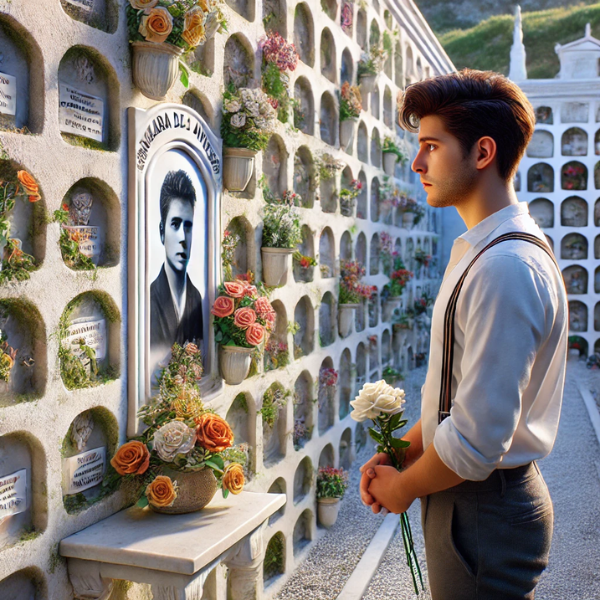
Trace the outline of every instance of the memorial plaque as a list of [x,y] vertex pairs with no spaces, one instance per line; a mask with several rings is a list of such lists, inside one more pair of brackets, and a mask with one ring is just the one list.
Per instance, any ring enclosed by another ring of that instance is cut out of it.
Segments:
[[0,113],[13,116],[16,115],[16,100],[17,88],[16,77],[2,73],[0,73]]
[[90,13],[93,9],[95,0],[65,0],[67,3],[72,5],[83,10],[90,11]]
[[26,469],[22,469],[12,474],[0,477],[0,523],[7,517],[21,513],[26,511],[28,507],[27,496],[27,473]]
[[102,133],[103,129],[104,103],[102,99],[77,90],[65,84],[60,83],[59,113],[60,129],[62,132],[69,133],[92,139],[101,142],[103,138]]
[[73,319],[67,329],[67,335],[63,340],[63,344],[68,347],[78,356],[80,349],[80,340],[83,339],[85,344],[95,350],[97,362],[103,360],[107,354],[107,346],[106,323],[105,319],[98,319],[91,316]]
[[64,459],[64,471],[66,479],[65,494],[69,495],[82,492],[101,483],[104,475],[106,460],[106,447],[101,447]]
[[69,233],[72,239],[77,241],[80,253],[89,258],[97,265],[99,260],[101,251],[100,238],[100,228],[97,226],[64,226]]

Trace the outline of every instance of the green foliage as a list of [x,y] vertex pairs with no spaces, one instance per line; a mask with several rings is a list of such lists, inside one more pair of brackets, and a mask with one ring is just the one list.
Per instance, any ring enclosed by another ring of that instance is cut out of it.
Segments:
[[277,112],[279,121],[283,123],[287,123],[290,115],[290,98],[288,85],[289,77],[279,69],[275,63],[269,63],[263,68],[262,83],[262,88],[267,94],[278,102]]
[[390,366],[386,366],[383,370],[382,375],[383,379],[390,385],[393,385],[405,379],[399,371]]
[[269,427],[273,427],[279,411],[282,407],[286,405],[288,399],[291,395],[291,392],[281,387],[272,386],[263,394],[263,405],[259,412],[262,416],[263,423],[267,424]]
[[299,214],[293,205],[282,202],[273,202],[266,205],[264,209],[262,240],[262,247],[275,248],[292,249],[302,242],[302,238],[301,227]]
[[267,581],[275,576],[283,573],[285,566],[284,562],[285,542],[282,534],[277,532],[271,539],[268,544],[266,549],[263,567],[264,573],[264,581]]
[[331,467],[326,467],[324,468],[319,468],[317,479],[317,499],[328,498],[342,498],[348,486],[348,473],[342,468],[338,469]]
[[54,211],[54,222],[61,223],[61,231],[59,241],[59,245],[64,262],[70,268],[74,270],[92,270],[96,274],[97,267],[90,258],[84,255],[80,251],[78,242],[63,225],[67,225],[69,220],[69,211],[67,206],[63,205],[61,208]]
[[390,153],[395,155],[398,162],[403,163],[407,161],[407,156],[398,146],[395,142],[393,138],[386,137],[383,144],[382,151],[384,153]]

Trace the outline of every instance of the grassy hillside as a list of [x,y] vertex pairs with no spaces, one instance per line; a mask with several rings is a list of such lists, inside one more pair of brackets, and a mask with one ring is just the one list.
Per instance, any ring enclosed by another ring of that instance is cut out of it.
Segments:
[[[600,2],[592,5],[523,13],[523,40],[526,48],[528,77],[532,79],[537,78],[554,78],[559,71],[559,61],[554,49],[556,43],[565,44],[579,38],[583,37],[586,23],[590,21],[594,37],[600,38]],[[511,15],[491,17],[472,28],[464,30],[452,30],[438,37],[457,69],[467,67],[484,70],[492,70],[508,74],[514,19]]]

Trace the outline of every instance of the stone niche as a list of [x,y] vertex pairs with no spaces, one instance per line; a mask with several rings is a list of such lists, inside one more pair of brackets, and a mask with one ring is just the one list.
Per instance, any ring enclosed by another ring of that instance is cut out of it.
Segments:
[[47,596],[47,585],[43,574],[38,568],[32,567],[28,567],[12,574],[0,582],[0,589],[7,599],[14,600],[46,600]]
[[286,555],[286,541],[283,533],[280,530],[271,537],[266,547],[265,558],[263,565],[263,580],[266,587],[271,585],[281,575],[285,573]]
[[351,235],[349,231],[345,231],[342,235],[340,242],[340,260],[352,260],[352,240]]
[[366,237],[363,231],[358,236],[356,244],[356,248],[355,253],[356,259],[360,264],[361,266],[366,267],[366,251],[367,253],[366,244],[367,246]]
[[379,213],[381,197],[380,199],[380,186],[378,178],[373,178],[371,183],[370,198],[370,217],[372,222],[378,222],[380,217]]
[[549,193],[554,192],[554,171],[552,167],[545,163],[539,163],[534,165],[529,169],[527,177],[528,192]]
[[367,46],[367,21],[365,9],[360,8],[357,14],[356,31],[356,40],[362,50],[366,52]]
[[314,206],[316,185],[316,176],[314,162],[310,151],[307,146],[302,146],[297,151],[294,158],[294,163],[293,186],[294,192],[301,196],[301,206],[305,208],[311,208]]
[[235,249],[233,260],[231,277],[235,278],[239,275],[245,274],[250,270],[255,271],[255,262],[253,259],[256,253],[256,243],[254,237],[254,232],[248,220],[242,215],[231,220],[225,229],[232,234],[239,236],[239,241]]
[[305,509],[298,519],[294,527],[293,534],[293,548],[294,556],[296,557],[309,545],[313,538],[314,524],[314,517],[312,511],[309,509]]
[[377,381],[379,377],[379,361],[378,340],[377,336],[371,336],[369,342],[369,373],[371,382]]
[[336,52],[334,39],[329,29],[326,28],[322,30],[320,46],[320,62],[321,74],[333,83],[336,83]]
[[361,171],[358,176],[358,180],[361,184],[361,190],[360,190],[356,200],[356,217],[359,219],[367,219],[368,203],[368,197],[367,182],[366,177],[363,171]]
[[65,13],[69,15],[70,17],[87,25],[112,34],[117,30],[119,14],[119,4],[117,0],[60,0],[60,3]]
[[326,292],[322,298],[319,308],[319,342],[321,347],[325,347],[330,345],[335,341],[336,319],[335,300],[331,292]]
[[[21,402],[36,400],[44,395],[47,378],[46,328],[42,317],[36,307],[25,299],[0,299],[0,347],[3,357],[0,375],[0,406],[10,406]],[[12,363],[12,367],[7,367],[7,363]]]
[[354,62],[350,51],[347,47],[342,53],[341,66],[341,82],[342,84],[346,82],[352,84],[353,79],[354,75]]
[[321,174],[319,184],[321,208],[323,212],[330,213],[335,213],[337,209],[337,204],[338,194],[336,184],[336,175],[326,177],[325,179]]
[[295,505],[302,501],[311,490],[313,479],[313,470],[312,463],[309,457],[307,455],[299,464],[294,475],[293,503]]
[[[380,120],[380,97],[379,88],[376,84],[375,90],[372,92],[370,100],[371,106],[371,113],[374,118]],[[375,135],[375,132],[372,134]]]
[[600,129],[596,131],[594,139],[594,152],[596,155],[600,155]]
[[398,40],[395,45],[394,60],[394,67],[395,71],[394,73],[396,86],[402,89],[403,67],[403,62],[401,45]]
[[374,18],[371,22],[369,33],[369,47],[371,48],[378,45],[380,41],[381,37],[379,26],[376,20]]
[[577,196],[571,196],[561,203],[561,226],[578,227],[585,227],[588,223],[588,204],[584,199]]
[[331,357],[326,357],[321,364],[319,372],[318,401],[318,427],[320,436],[333,426],[334,422],[336,396],[338,384],[328,385],[326,381],[328,369],[333,369],[333,363]]
[[566,289],[569,294],[587,294],[588,284],[588,273],[586,269],[578,265],[573,265],[566,268],[562,271]]
[[[596,331],[600,331],[600,302],[599,302],[595,304],[594,313],[594,330]],[[600,341],[599,339],[596,343],[596,347]],[[595,349],[595,352],[599,352],[599,350]]]
[[255,17],[255,4],[254,0],[225,0],[227,5],[244,18],[248,21],[253,22]]
[[[97,266],[112,267],[119,263],[121,236],[120,218],[121,209],[118,197],[108,185],[96,178],[87,178],[79,181],[71,187],[63,199],[62,205],[68,207],[69,213],[69,219],[66,229],[71,238],[75,237],[79,239],[79,251]],[[71,268],[78,268],[76,263],[62,251],[63,260]]]
[[[24,542],[34,539],[45,531],[48,519],[47,492],[46,455],[40,442],[29,433],[21,431],[0,436],[0,551],[20,541]],[[2,581],[0,592],[4,593],[5,587]],[[3,596],[9,599],[14,596]]]
[[270,191],[275,197],[281,197],[287,188],[287,153],[284,142],[277,134],[271,136],[267,147],[262,154],[262,171]]
[[275,329],[271,334],[265,348],[264,357],[264,368],[265,372],[273,369],[285,367],[289,362],[289,350],[287,341],[288,333],[288,325],[287,314],[285,306],[280,300],[275,300],[271,303],[276,314],[276,318]]
[[551,107],[544,106],[540,106],[535,109],[536,124],[546,124],[550,125],[553,124],[553,112]]
[[382,365],[386,366],[390,364],[392,359],[391,344],[391,339],[390,332],[387,328],[382,334],[381,351]]
[[356,356],[356,374],[354,396],[358,395],[362,386],[366,383],[367,361],[365,346],[363,342],[360,342],[357,347]]
[[357,155],[359,160],[365,163],[368,163],[368,159],[369,145],[367,129],[365,124],[361,121],[358,126],[357,139]]
[[543,130],[535,130],[526,151],[527,157],[544,158],[549,158],[553,156],[554,148],[554,139],[551,132]]
[[569,301],[569,330],[573,332],[586,332],[588,328],[587,324],[588,320],[588,308],[582,301]]
[[335,277],[335,243],[333,233],[330,227],[325,227],[321,234],[319,245],[319,264],[321,272],[321,278],[325,279]]
[[387,126],[391,128],[393,127],[393,109],[392,94],[390,88],[386,85],[384,95],[384,107],[383,111],[384,121]]
[[294,106],[294,126],[307,135],[314,135],[314,100],[310,84],[306,77],[299,77],[296,81],[294,87],[294,97],[296,101],[296,106]]
[[369,275],[376,275],[379,273],[380,253],[380,240],[378,234],[373,234],[370,244],[369,269]]
[[314,26],[311,12],[307,4],[303,2],[296,6],[294,14],[294,44],[300,58],[307,66],[314,67]]
[[319,456],[319,460],[318,465],[319,468],[335,467],[334,450],[331,442],[324,447]]
[[[343,170],[341,176],[341,188],[343,189],[350,190],[354,178],[350,167],[346,166]],[[357,200],[353,200],[352,203],[342,203],[340,200],[340,212],[343,216],[352,217],[354,216],[354,208]]]
[[575,102],[566,102],[561,104],[561,123],[584,123],[588,122],[589,116],[589,103]]
[[[379,132],[375,127],[372,132],[371,145],[371,163],[373,166],[380,167],[381,165],[381,144]],[[376,97],[378,102],[379,95],[375,96],[374,93],[374,98]]]
[[518,170],[514,178],[513,182],[514,188],[516,192],[520,192],[521,190],[521,174]]
[[[286,489],[287,487],[285,479],[283,477],[279,477],[272,483],[268,490],[268,493],[279,494],[286,494]],[[276,522],[279,518],[285,514],[286,503],[276,512],[269,518],[269,526]]]
[[262,12],[263,24],[266,31],[277,31],[282,37],[287,38],[286,3],[282,0],[264,0],[262,4]]
[[[61,59],[58,71],[59,103],[58,102],[59,125],[63,139],[70,144],[92,149],[116,151],[119,147],[121,131],[120,86],[118,78],[111,65],[98,53],[87,48],[76,46],[69,49]],[[85,113],[69,104],[87,104],[87,109]]]
[[299,358],[310,354],[314,348],[314,333],[315,329],[314,316],[314,310],[309,298],[306,294],[300,299],[295,308],[294,315],[294,321],[299,325],[299,329],[294,335],[294,358]]
[[[301,230],[302,238],[301,243],[297,246],[297,250],[304,256],[308,256],[314,259],[314,238],[310,229],[307,225],[303,225]],[[293,271],[295,282],[308,282],[312,281],[314,276],[314,266],[302,267],[299,261],[294,261],[293,266]]]
[[[192,72],[205,77],[212,77],[215,70],[215,38],[213,37],[202,45],[197,46],[196,48],[184,56],[183,59]],[[208,119],[206,123],[210,123]]]
[[568,156],[586,156],[588,153],[588,134],[582,129],[577,127],[573,127],[568,129],[563,133],[561,141],[561,150],[563,155]]
[[369,325],[370,328],[377,326],[379,318],[379,295],[377,291],[373,292],[371,297],[368,301]]
[[352,359],[350,350],[347,347],[342,353],[340,360],[339,371],[339,419],[342,420],[350,413],[350,402],[353,398],[352,394],[353,390],[352,383],[356,367],[352,363]]
[[223,78],[225,88],[231,83],[237,88],[252,87],[254,80],[254,58],[252,46],[245,36],[238,34],[231,35],[225,44],[224,55]]
[[587,188],[588,171],[586,166],[582,163],[577,161],[572,161],[565,164],[561,169],[561,188],[567,190],[586,190]]
[[561,245],[561,259],[572,260],[584,260],[588,258],[588,241],[583,235],[576,233],[571,233],[562,238]]
[[305,370],[300,375],[295,382],[294,391],[294,421],[293,440],[295,449],[299,450],[312,438],[313,426],[313,408],[314,404],[313,397],[313,385],[312,378],[309,371]]
[[236,444],[244,444],[248,445],[250,458],[247,467],[248,471],[253,471],[255,467],[254,461],[256,442],[256,406],[254,400],[250,394],[241,392],[234,399],[227,413],[226,418],[234,434],[234,439]]
[[10,16],[3,13],[0,17],[0,88],[4,94],[0,106],[0,130],[37,133],[41,133],[44,122],[44,65],[41,50],[28,31]]
[[182,98],[182,103],[196,111],[204,120],[214,132],[215,130],[215,115],[214,110],[210,103],[210,100],[200,91],[194,88],[194,89],[187,91]]
[[[287,406],[283,405],[278,407],[275,411],[274,419],[272,423],[266,421],[263,414],[262,420],[263,438],[263,463],[266,468],[270,467],[282,460],[285,456],[286,452],[287,426],[286,422]],[[265,394],[274,394],[283,391],[283,386],[276,382],[271,385]],[[262,402],[264,405],[265,399],[264,395]]]
[[62,461],[62,493],[65,510],[70,514],[75,514],[108,496],[115,491],[115,487],[101,485],[109,462],[117,447],[119,432],[117,420],[110,411],[102,407],[97,407],[78,414],[72,422],[63,440],[61,451]]
[[600,293],[600,267],[595,268],[594,279],[594,291],[596,294]]
[[329,92],[325,92],[321,97],[320,116],[320,136],[323,141],[331,146],[336,146],[337,140],[337,133],[338,129],[337,122],[337,112],[334,98]]
[[351,428],[347,428],[343,433],[340,440],[339,449],[339,466],[347,471],[350,469],[352,462],[353,458],[352,447],[352,432]]
[[551,201],[544,198],[539,198],[529,202],[529,212],[540,228],[550,228],[554,227],[554,205]]
[[366,316],[365,318],[366,311],[367,301],[363,299],[360,301],[359,305],[355,310],[355,332],[361,332],[365,329],[366,325]]

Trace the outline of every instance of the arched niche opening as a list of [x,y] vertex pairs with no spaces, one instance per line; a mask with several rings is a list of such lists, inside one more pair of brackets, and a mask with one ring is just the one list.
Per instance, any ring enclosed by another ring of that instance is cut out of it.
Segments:
[[294,16],[294,44],[300,58],[307,66],[314,67],[314,26],[311,12],[307,4],[303,2],[296,6]]
[[588,242],[586,237],[577,233],[570,233],[563,237],[561,241],[561,259],[572,260],[584,260],[588,258]]
[[369,48],[374,48],[372,47],[378,46],[381,40],[381,35],[379,26],[376,20],[372,19],[369,31]]
[[550,125],[553,124],[553,112],[551,107],[544,106],[540,106],[535,109],[536,124],[546,124]]
[[583,129],[576,127],[571,127],[564,132],[561,139],[561,151],[563,156],[586,156],[588,153],[588,135]]
[[580,356],[587,357],[588,353],[588,343],[586,339],[580,336],[575,335],[573,336],[569,336],[569,349],[575,349],[579,350]]
[[372,132],[371,143],[371,161],[372,165],[377,167],[381,167],[381,144],[379,132],[375,127]]
[[379,88],[376,84],[374,91],[371,94],[370,103],[370,107],[372,116],[376,119],[380,119],[380,97]]
[[588,308],[582,301],[569,301],[569,330],[572,332],[586,332],[588,329],[587,322],[588,324]]
[[334,21],[336,20],[337,12],[337,4],[336,0],[322,0],[321,7],[327,16]]
[[231,8],[237,13],[248,21],[253,22],[255,18],[255,4],[254,0],[225,0],[226,4]]
[[357,42],[362,50],[365,51],[367,50],[367,22],[366,13],[364,9],[360,8],[357,14]]
[[226,418],[233,432],[235,444],[243,444],[248,445],[249,450],[253,450],[256,442],[256,405],[251,394],[247,392],[240,392],[234,399],[227,413]]
[[391,30],[393,27],[393,19],[392,15],[388,9],[384,10],[384,21],[386,25],[387,28]]
[[91,2],[70,2],[67,0],[60,0],[61,7],[67,15],[73,19],[81,22],[89,26],[111,34],[117,30],[119,13],[119,3],[115,0],[98,0]]
[[587,123],[589,116],[589,103],[585,102],[563,102],[560,107],[561,123]]
[[[94,49],[82,46],[74,46],[67,51],[61,60],[58,69],[58,85],[59,89],[58,100],[59,126],[63,139],[69,144],[90,149],[115,151],[119,148],[121,131],[120,83],[115,71],[106,59]],[[83,125],[74,117],[73,110],[68,105],[74,102],[86,102],[90,111],[95,111],[93,122]]]
[[286,444],[287,432],[286,415],[287,411],[286,402],[286,392],[283,386],[279,383],[275,382],[263,393],[261,410],[263,435],[263,463],[267,468],[276,464],[284,458],[286,453]]
[[382,334],[381,343],[381,355],[382,365],[386,366],[391,364],[392,358],[391,337],[390,332],[387,328]]
[[263,25],[266,31],[277,31],[283,38],[287,38],[287,3],[283,0],[264,0],[262,4],[262,13]]
[[271,193],[276,197],[281,197],[287,188],[287,171],[286,166],[288,155],[282,138],[278,134],[273,134],[270,139],[266,149],[262,152],[262,168],[266,183]]
[[341,82],[342,84],[346,82],[352,84],[354,76],[354,62],[350,51],[347,47],[342,53],[341,64]]
[[215,70],[215,37],[213,37],[184,56],[183,59],[191,71],[199,75],[206,77],[212,77]]
[[369,327],[371,328],[377,326],[379,319],[379,295],[378,291],[374,291],[368,301]]
[[580,227],[585,227],[588,223],[588,204],[583,198],[576,196],[572,196],[563,201],[561,205],[561,226]]
[[[297,249],[303,256],[306,256],[314,259],[314,238],[311,230],[307,225],[303,225],[301,230],[302,236],[302,240]],[[299,261],[295,260],[293,273],[295,281],[309,282],[313,280],[314,272],[314,267],[311,265],[303,266]]]
[[403,63],[401,45],[398,40],[395,45],[394,60],[394,80],[398,88],[402,88],[403,81]]
[[369,143],[367,129],[365,123],[361,121],[358,126],[357,137],[357,155],[359,160],[365,163],[368,163],[368,159]]
[[118,423],[113,413],[104,407],[97,407],[78,414],[71,423],[62,443],[61,453],[62,459],[62,489],[63,503],[67,513],[75,514],[100,501],[116,491],[117,485],[103,485],[103,475],[117,448],[119,433]]
[[314,206],[316,183],[315,167],[312,155],[307,146],[301,146],[297,151],[294,158],[294,165],[293,186],[294,192],[300,195],[301,199],[301,206],[305,208],[311,208]]
[[[336,51],[335,42],[332,33],[328,28],[324,28],[321,35],[320,46],[320,62],[321,74],[327,78],[331,82],[336,83]],[[328,0],[322,0],[325,2]]]
[[294,87],[294,97],[296,102],[294,106],[294,127],[308,135],[314,135],[314,100],[310,83],[306,77],[299,77],[296,81]]
[[342,235],[340,243],[340,259],[345,260],[352,260],[352,256],[353,252],[352,247],[352,239],[351,235],[349,231],[345,231]]
[[322,362],[319,371],[318,394],[318,427],[319,435],[323,434],[333,426],[336,412],[336,400],[338,384],[338,372],[334,369],[331,357],[326,357]]
[[319,342],[321,347],[325,347],[330,345],[335,341],[336,319],[336,315],[335,300],[331,292],[326,292],[322,298],[319,308]]
[[599,354],[600,354],[600,339],[597,339],[594,345],[594,353]]
[[[340,200],[340,212],[343,216],[352,217],[354,216],[354,211],[356,202],[356,198],[352,198],[345,195],[345,192],[340,192],[339,198]],[[341,177],[341,190],[351,191],[352,187],[353,175],[350,166],[346,166],[342,172]]]
[[586,166],[582,163],[577,161],[572,161],[565,164],[561,169],[561,188],[567,190],[586,190],[587,188],[588,171]]
[[599,161],[595,164],[594,169],[594,181],[595,189],[600,189],[600,161]]
[[595,204],[594,207],[594,225],[599,228],[600,224],[600,199],[598,199]]
[[294,556],[298,557],[302,552],[310,543],[313,539],[314,521],[313,512],[309,509],[305,509],[298,519],[294,527],[293,536],[293,548]]
[[[594,330],[596,331],[600,331],[600,302],[597,302],[594,309]],[[596,343],[595,352],[600,352],[597,348],[599,340]]]
[[313,430],[313,382],[309,371],[305,370],[300,374],[295,383],[294,390],[294,420],[293,441],[295,449],[299,450],[311,439]]
[[356,202],[356,217],[359,219],[367,219],[368,205],[368,197],[367,182],[365,174],[362,170],[358,175],[358,180],[361,184],[361,188],[357,197]]
[[330,278],[335,276],[335,243],[333,233],[330,227],[323,228],[320,238],[319,245],[319,261],[322,278]]
[[255,271],[255,261],[251,258],[255,255],[256,251],[253,229],[246,217],[242,216],[238,216],[231,220],[226,227],[226,231],[234,236],[238,236],[239,240],[235,248],[230,273],[224,272],[223,274],[224,280],[233,280],[239,275],[244,275],[250,270]]
[[41,49],[30,33],[13,18],[4,12],[0,17],[0,51],[2,55],[1,71],[5,79],[9,80],[14,93],[6,92],[11,98],[4,98],[7,106],[2,108],[0,115],[0,130],[12,131],[20,133],[29,132],[36,134],[42,132],[44,123],[44,102],[45,96],[44,73],[44,63]]
[[208,98],[200,91],[194,88],[186,92],[182,98],[182,103],[196,111],[215,133],[215,125],[215,112]]
[[356,356],[356,375],[354,395],[358,395],[362,387],[366,383],[367,363],[367,356],[365,346],[363,342],[360,342],[357,347]]
[[[588,282],[588,274],[587,270],[579,265],[574,265],[567,267],[562,271],[566,289],[569,294],[587,294]],[[599,293],[597,289],[595,293]]]
[[379,212],[381,199],[380,196],[380,186],[378,178],[374,177],[371,183],[370,198],[370,217],[372,222],[378,222],[380,218]]
[[552,237],[548,236],[549,235],[544,234],[547,241],[553,252],[554,252],[554,243]]
[[318,468],[335,468],[334,449],[332,444],[327,444],[323,449],[319,457]]
[[29,301],[24,298],[12,299],[0,299],[0,354],[2,358],[2,366],[0,382],[0,407],[36,400],[44,396],[48,374],[46,337],[46,329],[44,321],[37,308]]
[[325,169],[326,177],[324,175],[324,169],[321,168],[319,187],[321,208],[324,213],[335,213],[337,209],[337,202],[338,196],[336,180],[337,182],[337,174],[329,171]]
[[413,51],[410,45],[407,44],[405,52],[406,59],[405,78],[405,85],[407,86],[414,81],[415,72]]
[[423,67],[421,57],[418,57],[416,63],[416,72],[417,78],[419,81],[423,79]]
[[320,114],[320,136],[323,141],[331,146],[335,146],[337,142],[337,133],[338,129],[337,124],[337,112],[334,98],[329,92],[325,92],[321,97]]
[[47,600],[48,596],[47,584],[43,572],[36,567],[28,567],[11,574],[0,582],[0,588],[7,599],[14,600]]
[[365,315],[366,313],[367,301],[362,298],[357,309],[355,309],[355,332],[361,332],[365,330],[366,324],[366,319]]
[[379,236],[376,232],[371,239],[370,245],[369,268],[369,275],[376,275],[379,273],[380,253],[380,240]]
[[283,532],[276,532],[270,539],[266,546],[265,557],[263,564],[263,579],[265,587],[269,586],[275,582],[279,577],[285,573],[286,555],[286,541]]
[[353,389],[352,383],[355,372],[355,367],[352,363],[352,359],[350,350],[347,347],[342,353],[340,360],[339,371],[339,419],[342,420],[350,413],[350,402],[353,397],[352,395]]
[[295,505],[302,501],[311,490],[313,482],[313,469],[311,459],[307,456],[302,459],[295,472],[294,478],[293,501]]
[[347,471],[350,469],[352,462],[352,432],[351,428],[347,428],[343,433],[340,440],[339,449],[339,463],[340,467]]
[[[279,477],[272,483],[267,492],[267,493],[280,494],[286,494],[286,489],[287,487],[285,479],[283,477]],[[269,526],[273,525],[277,520],[285,514],[285,509],[287,505],[287,501],[279,510],[272,514],[269,520]]]
[[223,79],[225,88],[232,84],[237,88],[251,87],[254,79],[254,54],[252,46],[246,37],[241,34],[237,33],[230,36],[226,42],[224,50]]
[[600,129],[596,131],[594,139],[594,151],[596,155],[600,155]]
[[315,329],[314,316],[314,310],[309,298],[306,294],[299,301],[296,305],[294,313],[294,320],[299,326],[298,330],[294,335],[294,358],[296,359],[309,354],[314,350],[314,333]]
[[414,248],[414,242],[412,238],[407,238],[406,245],[406,262],[408,270],[415,271]]
[[517,171],[513,180],[513,185],[516,192],[522,191],[521,190],[521,175],[520,171]]
[[378,339],[376,335],[374,335],[369,337],[369,369],[370,381],[376,381],[379,377],[379,348]]
[[596,294],[600,293],[600,267],[595,268],[594,279],[594,291]]
[[120,333],[121,317],[117,306],[113,299],[105,292],[96,290],[82,293],[69,302],[61,316],[59,324],[59,357],[61,378],[66,388],[70,390],[102,385],[119,377],[120,367]]
[[367,244],[366,239],[364,232],[361,232],[358,236],[356,244],[356,252],[355,250],[356,259],[360,264],[362,266],[366,266],[366,248]]
[[546,163],[537,163],[530,168],[527,175],[528,192],[546,193],[550,193],[554,191],[554,171],[552,167]]
[[[18,431],[0,436],[0,488],[7,493],[12,484],[13,488],[11,499],[15,501],[10,503],[7,498],[6,503],[14,505],[3,511],[4,517],[0,523],[0,551],[23,539],[24,535],[36,533],[38,536],[46,530],[48,520],[46,455],[42,444],[28,432]],[[4,595],[7,589],[2,581],[0,589]],[[6,598],[14,598],[8,594]]]
[[384,95],[384,122],[388,127],[393,128],[393,109],[392,94],[389,86],[386,85]]
[[403,256],[402,243],[402,240],[399,236],[395,241],[394,247],[394,251],[402,260]]
[[[63,199],[62,206],[68,208],[69,214],[68,223],[63,225],[61,229],[61,235],[72,240],[78,240],[79,253],[90,259],[94,265],[106,267],[116,266],[119,262],[121,238],[121,207],[117,196],[110,186],[97,178],[86,178],[80,180],[71,187]],[[61,243],[61,251],[63,260],[68,267],[76,270],[88,268],[89,262],[82,265],[78,259],[66,253]]]
[[345,34],[351,38],[353,37],[354,15],[354,4],[353,0],[342,0],[342,4],[340,14],[340,23],[341,27]]
[[285,306],[281,300],[275,300],[271,303],[276,314],[275,328],[269,337],[265,345],[264,354],[264,368],[265,372],[276,369],[283,368],[289,364],[289,350],[287,341],[288,325],[287,314]]
[[536,130],[533,134],[531,140],[528,145],[526,150],[526,154],[528,157],[539,158],[552,158],[554,151],[554,138],[551,132],[544,130]]
[[540,228],[550,228],[554,227],[554,205],[550,200],[543,198],[537,198],[529,203],[529,210],[532,217]]
[[597,235],[594,241],[594,258],[596,259],[600,259],[600,235]]
[[391,80],[393,77],[393,69],[394,51],[392,39],[388,31],[384,31],[383,36],[383,48],[387,51],[387,56],[383,68],[385,75]]

